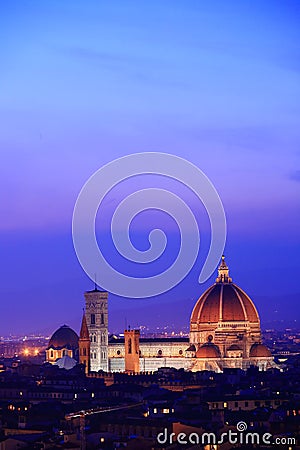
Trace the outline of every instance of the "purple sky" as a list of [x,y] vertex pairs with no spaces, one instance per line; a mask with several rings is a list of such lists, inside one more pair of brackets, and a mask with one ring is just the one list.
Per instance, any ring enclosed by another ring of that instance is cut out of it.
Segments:
[[[170,1],[139,2],[126,0],[111,2],[82,1],[22,1],[6,0],[0,6],[0,99],[1,194],[0,198],[1,306],[0,336],[11,332],[50,331],[65,322],[78,330],[84,291],[92,286],[79,264],[72,246],[71,223],[73,207],[82,185],[93,172],[112,159],[131,153],[145,151],[162,151],[185,157],[199,167],[211,178],[222,199],[228,220],[227,258],[234,280],[252,296],[260,311],[263,320],[299,319],[298,265],[300,249],[300,51],[300,4],[295,1],[232,1],[228,2]],[[196,267],[181,285],[157,299],[132,301],[110,297],[111,329],[122,329],[126,316],[131,325],[171,323],[187,325],[192,306],[205,287],[196,284],[203,253]],[[146,238],[136,232],[135,241],[142,249]],[[151,223],[148,218],[141,223]]]

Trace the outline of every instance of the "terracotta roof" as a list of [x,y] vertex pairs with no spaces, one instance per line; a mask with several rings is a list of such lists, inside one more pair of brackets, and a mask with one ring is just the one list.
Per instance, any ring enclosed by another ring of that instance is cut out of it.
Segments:
[[211,343],[206,343],[200,347],[196,353],[196,357],[199,358],[219,358],[220,356],[220,352],[219,348],[215,345]]
[[193,310],[191,317],[191,323],[216,323],[220,321],[247,321],[259,324],[259,318],[258,313],[253,303],[247,294],[238,286],[232,283],[216,283],[205,291],[198,300]]
[[250,351],[250,357],[270,357],[272,356],[270,350],[264,345],[260,343],[255,343],[257,344],[253,344]]
[[227,350],[231,351],[232,349],[232,351],[237,350],[241,351],[242,350],[238,345],[234,344],[232,344]]

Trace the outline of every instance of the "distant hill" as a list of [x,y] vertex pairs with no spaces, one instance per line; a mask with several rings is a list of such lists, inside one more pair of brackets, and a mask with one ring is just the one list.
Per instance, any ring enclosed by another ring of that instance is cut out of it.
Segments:
[[[186,298],[163,300],[158,298],[149,300],[121,300],[110,304],[110,311],[109,317],[110,329],[115,330],[121,330],[125,327],[125,322],[133,327],[141,325],[145,325],[155,329],[156,325],[160,327],[164,324],[178,328],[188,327],[191,312],[196,300],[193,298]],[[255,303],[258,309],[263,327],[276,323],[281,327],[290,326],[296,321],[300,326],[299,308],[300,298],[300,292],[295,294],[272,296],[256,296]]]

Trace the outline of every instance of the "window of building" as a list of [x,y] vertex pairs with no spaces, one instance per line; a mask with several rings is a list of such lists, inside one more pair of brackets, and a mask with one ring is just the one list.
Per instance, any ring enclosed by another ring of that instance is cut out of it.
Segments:
[[238,407],[238,402],[235,402],[235,407]]
[[162,350],[158,350],[158,356],[162,356]]
[[97,338],[95,334],[94,337],[94,342],[97,342]]
[[132,352],[132,340],[133,339],[129,338],[128,343],[128,353],[131,354]]
[[117,355],[120,355],[121,354],[120,350],[117,350]]
[[245,407],[248,407],[248,401],[245,401]]
[[95,325],[96,321],[95,320],[95,314],[91,314],[90,319],[90,321],[91,325]]
[[104,313],[101,313],[101,324],[104,324]]
[[54,353],[52,349],[50,352],[50,357],[53,358],[54,357]]
[[183,351],[181,350],[179,350],[179,355],[182,355],[183,353]]

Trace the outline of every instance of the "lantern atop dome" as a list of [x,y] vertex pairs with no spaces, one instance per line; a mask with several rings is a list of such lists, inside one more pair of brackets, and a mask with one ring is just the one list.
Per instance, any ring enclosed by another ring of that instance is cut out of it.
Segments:
[[225,257],[223,254],[222,257],[220,265],[218,268],[218,276],[216,279],[216,283],[230,283],[232,282],[232,278],[229,277],[229,269],[225,261]]

